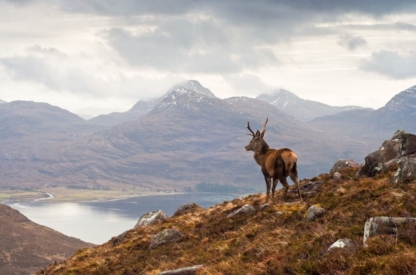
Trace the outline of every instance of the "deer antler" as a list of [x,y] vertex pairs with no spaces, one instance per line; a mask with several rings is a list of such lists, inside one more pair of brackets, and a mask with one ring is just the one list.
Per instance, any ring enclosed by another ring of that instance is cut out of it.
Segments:
[[268,121],[268,119],[267,117],[265,123],[263,123],[263,127],[261,133],[261,137],[263,137],[265,133],[266,129],[266,125]]
[[[251,129],[249,123],[249,122],[248,120],[247,127],[250,132],[251,132],[253,137],[255,136],[255,134]],[[249,133],[248,135],[250,135]]]

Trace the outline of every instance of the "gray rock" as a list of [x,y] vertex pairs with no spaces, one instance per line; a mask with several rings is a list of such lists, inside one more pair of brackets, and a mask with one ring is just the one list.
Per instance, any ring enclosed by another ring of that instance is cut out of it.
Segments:
[[232,217],[236,215],[241,215],[254,214],[256,212],[255,208],[251,205],[250,204],[246,204],[240,208],[228,214],[227,217],[228,218]]
[[162,245],[170,243],[176,242],[182,239],[183,235],[178,231],[174,229],[166,229],[161,232],[155,235],[151,240],[151,242],[149,246],[149,249],[153,249]]
[[194,203],[187,203],[189,204],[182,205],[179,207],[173,215],[174,216],[180,216],[185,214],[194,212],[200,209],[202,209],[203,208]]
[[342,238],[344,239],[339,239],[329,247],[327,251],[329,251],[335,248],[339,248],[352,247],[353,245],[353,241],[347,238]]
[[279,211],[275,212],[275,215],[278,216],[279,216],[283,214],[283,212]]
[[[379,216],[381,217],[373,217],[367,220],[364,226],[363,244],[366,246],[366,242],[369,237],[377,235],[397,235],[399,232],[399,235],[403,235],[407,232],[404,229],[406,226],[410,226],[416,229],[416,218],[391,217]],[[403,232],[398,231],[403,228]],[[411,234],[413,234],[414,230],[411,230]]]
[[142,215],[134,227],[135,228],[142,226],[147,226],[151,225],[164,221],[168,219],[168,217],[162,210],[158,210],[156,211],[150,212]]
[[342,169],[347,168],[359,168],[360,166],[360,164],[350,159],[339,159],[333,166],[330,171],[330,174],[332,174],[336,172],[340,172]]
[[335,172],[333,175],[333,179],[338,180],[339,180],[343,177],[342,176],[340,172]]
[[203,265],[195,265],[197,266],[186,267],[174,270],[169,270],[158,273],[157,275],[194,275],[198,269],[203,267]]
[[416,177],[416,135],[406,133],[402,130],[396,132],[391,140],[386,140],[378,150],[366,156],[364,164],[359,171],[358,176],[367,176],[372,177],[384,171],[396,171],[393,181],[394,183],[413,181]]
[[259,211],[262,211],[260,212],[264,211],[268,206],[269,208],[269,204],[264,204],[259,207]]
[[116,237],[112,239],[112,243],[113,247],[114,247],[122,243],[124,240],[127,234],[127,231],[124,232]]
[[326,211],[325,209],[317,205],[314,205],[308,208],[306,215],[306,220],[308,221],[312,221],[324,215]]

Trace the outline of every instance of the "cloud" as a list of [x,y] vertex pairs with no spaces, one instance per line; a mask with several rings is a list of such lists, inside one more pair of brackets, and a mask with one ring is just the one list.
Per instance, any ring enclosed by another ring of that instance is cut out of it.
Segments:
[[379,51],[373,52],[370,58],[361,62],[360,69],[366,71],[375,72],[379,74],[387,76],[394,79],[404,79],[409,78],[416,77],[416,51],[413,51],[402,54],[392,51],[383,50]]
[[133,100],[155,98],[160,96],[176,83],[184,81],[183,77],[172,75],[167,75],[161,78],[146,78],[136,75],[128,77],[120,75],[119,79],[113,80],[106,80],[88,73],[78,68],[59,69],[48,62],[47,60],[31,56],[24,57],[0,58],[0,65],[6,68],[9,74],[14,80],[21,81],[29,81],[45,86],[54,92],[59,93],[67,92],[73,94],[80,95],[92,98],[99,98],[100,100],[116,96]]
[[35,45],[28,48],[27,47],[28,52],[30,52],[34,54],[39,54],[42,56],[49,56],[62,58],[66,58],[69,57],[65,53],[60,51],[57,49],[52,47],[48,48],[45,48],[38,45]]
[[180,19],[175,19],[161,24],[153,31],[142,34],[134,34],[124,29],[114,28],[103,34],[110,46],[112,46],[127,63],[135,67],[150,68],[160,71],[182,73],[235,73],[247,68],[256,68],[269,65],[278,65],[279,61],[270,49],[259,47],[250,42],[240,30],[228,30],[217,23],[209,20],[200,20],[196,22]]
[[367,44],[366,40],[361,37],[357,36],[353,36],[348,34],[344,34],[338,37],[338,44],[350,50],[350,51],[354,51],[357,48],[361,46],[363,46]]
[[259,77],[255,75],[251,74],[244,74],[242,75],[234,75],[224,76],[225,81],[240,95],[256,96],[262,93],[267,93],[271,92],[277,88],[270,85],[265,82]]

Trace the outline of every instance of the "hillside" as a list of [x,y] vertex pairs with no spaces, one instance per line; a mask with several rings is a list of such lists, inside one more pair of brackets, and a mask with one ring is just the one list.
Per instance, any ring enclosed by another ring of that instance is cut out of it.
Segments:
[[[392,172],[386,172],[374,178],[355,178],[356,170],[349,168],[341,170],[341,179],[335,179],[329,174],[323,174],[310,180],[302,181],[305,203],[299,203],[292,196],[287,203],[281,203],[281,197],[267,207],[262,206],[266,196],[257,194],[216,205],[208,209],[194,208],[194,212],[177,215],[155,225],[138,227],[128,231],[100,246],[79,251],[69,259],[56,265],[52,265],[36,274],[158,274],[163,271],[193,266],[198,270],[186,274],[383,274],[394,275],[413,274],[416,269],[416,226],[412,222],[410,227],[396,227],[397,235],[390,231],[390,235],[370,236],[364,247],[363,242],[364,222],[375,216],[416,217],[415,180],[404,184],[391,184]],[[149,247],[151,240],[163,240],[163,237],[152,238],[160,232],[174,232],[166,229],[175,229],[183,235],[174,242]],[[255,212],[227,217],[231,212],[247,204],[254,206]],[[318,216],[313,216],[307,211],[310,206],[325,208],[326,212]],[[338,239],[344,239],[347,246],[343,248],[339,241],[336,248],[329,249]],[[316,191],[305,192],[312,186]]]
[[374,139],[376,143],[380,142],[389,136],[390,134],[398,129],[403,129],[409,132],[416,132],[416,125],[414,122],[416,118],[416,85],[397,94],[382,107],[376,110],[369,109],[355,110],[348,111],[332,115],[317,118],[309,122],[311,126],[325,131],[334,132],[353,138],[359,136],[369,139]]
[[331,115],[345,111],[356,110],[362,109],[362,107],[354,106],[332,106],[315,101],[302,99],[293,93],[282,89],[280,89],[275,91],[271,94],[262,94],[256,97],[256,98],[267,102],[274,106],[285,113],[290,115],[301,121],[309,121],[315,118],[325,116]]
[[56,261],[61,261],[67,258],[80,248],[91,247],[92,245],[75,238],[69,237],[49,228],[37,224],[31,221],[19,212],[4,204],[0,204],[0,274],[30,274]]

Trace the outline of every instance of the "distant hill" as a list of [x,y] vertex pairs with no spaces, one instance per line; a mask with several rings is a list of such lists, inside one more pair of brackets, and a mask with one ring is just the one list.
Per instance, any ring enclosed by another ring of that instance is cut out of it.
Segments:
[[165,95],[160,98],[153,99],[147,100],[139,100],[129,111],[125,112],[115,112],[105,115],[101,115],[88,120],[92,123],[100,125],[110,126],[118,124],[135,120],[145,115],[151,111],[158,103],[162,101],[165,96],[171,91],[180,88],[196,91],[201,94],[205,96],[212,97],[216,96],[208,89],[202,86],[198,81],[194,80],[190,80],[183,83],[176,85],[168,91]]
[[345,106],[341,107],[328,105],[315,101],[302,99],[293,93],[282,89],[280,89],[275,91],[271,94],[261,94],[255,98],[266,101],[280,110],[286,113],[291,115],[297,119],[301,121],[309,121],[317,117],[329,115],[345,111],[360,109],[363,107],[353,106]]
[[6,103],[6,102],[0,99],[0,104]]
[[102,127],[88,123],[76,115],[60,108],[44,103],[39,103],[27,101],[14,101],[9,103],[5,103],[0,105],[0,179],[0,185],[7,184],[8,175],[18,175],[27,182],[31,182],[35,181],[38,173],[30,170],[31,165],[27,165],[39,161],[35,156],[39,152],[45,152],[54,146],[69,141],[88,135],[102,128]]
[[310,122],[311,126],[322,129],[326,131],[336,132],[340,134],[354,138],[360,137],[365,138],[374,138],[378,143],[388,138],[392,133],[399,129],[403,129],[407,132],[412,133],[416,133],[416,85],[399,93],[387,102],[385,106],[376,110],[369,109],[355,110],[340,113],[328,116],[317,118]]
[[72,255],[76,251],[81,248],[91,247],[92,245],[75,238],[69,237],[49,228],[36,224],[28,219],[18,211],[4,204],[0,204],[0,274],[31,274],[40,269],[57,261],[62,261]]

